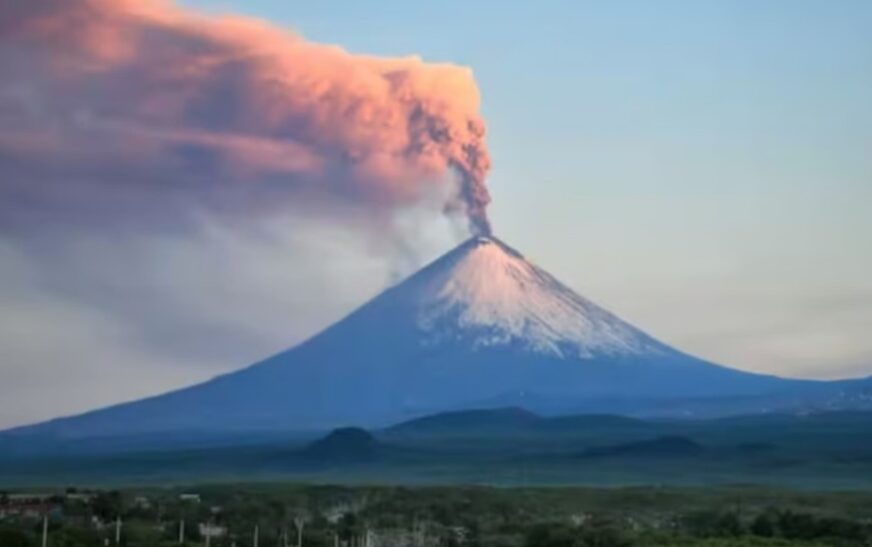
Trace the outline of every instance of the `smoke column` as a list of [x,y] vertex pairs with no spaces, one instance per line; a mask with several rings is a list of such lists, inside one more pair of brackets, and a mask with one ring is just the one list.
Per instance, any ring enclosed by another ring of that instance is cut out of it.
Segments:
[[0,229],[59,221],[86,222],[93,218],[134,217],[146,211],[169,217],[191,206],[243,214],[287,203],[329,202],[360,203],[386,214],[432,195],[442,196],[445,212],[466,215],[473,234],[490,233],[486,209],[490,199],[485,181],[490,165],[483,120],[479,114],[479,95],[471,70],[455,65],[426,63],[416,57],[386,58],[351,54],[338,47],[313,43],[261,21],[235,16],[206,16],[160,0],[30,0],[8,2],[0,12],[0,218]]

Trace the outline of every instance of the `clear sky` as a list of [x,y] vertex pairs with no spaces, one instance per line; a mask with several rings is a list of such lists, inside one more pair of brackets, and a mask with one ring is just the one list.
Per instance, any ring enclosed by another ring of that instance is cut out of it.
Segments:
[[[493,168],[488,180],[493,199],[490,212],[495,234],[576,290],[669,344],[704,358],[738,368],[792,376],[828,378],[872,375],[872,35],[872,3],[858,0],[678,1],[381,1],[181,0],[180,5],[208,12],[252,15],[298,32],[311,41],[337,44],[351,52],[393,57],[410,55],[472,67],[480,92]],[[0,426],[30,421],[158,392],[238,368],[303,339],[348,312],[395,279],[396,267],[326,223],[301,228],[292,214],[273,225],[243,227],[206,220],[194,235],[162,232],[117,236],[116,229],[58,238],[25,234],[40,245],[22,244],[21,230],[0,230],[0,398],[15,407],[0,406]],[[399,268],[405,272],[448,248],[434,244]],[[0,106],[22,94],[9,77],[0,86]],[[77,124],[91,119],[77,111]]]

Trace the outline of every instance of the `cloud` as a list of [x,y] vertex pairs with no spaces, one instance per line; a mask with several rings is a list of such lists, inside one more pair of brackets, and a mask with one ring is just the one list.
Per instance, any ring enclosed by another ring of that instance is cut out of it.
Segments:
[[[443,211],[468,216],[472,231],[489,231],[485,209],[490,199],[484,182],[489,166],[477,86],[468,67],[427,63],[416,57],[386,58],[350,54],[338,47],[316,44],[263,22],[237,16],[207,17],[158,0],[36,0],[17,3],[0,14],[0,214],[6,229],[29,229],[45,223],[86,223],[136,220],[164,225],[184,222],[192,209],[238,215],[265,214],[298,202],[316,206],[335,202],[365,206],[370,215],[388,217],[403,208],[439,194]],[[449,187],[434,193],[433,186]]]

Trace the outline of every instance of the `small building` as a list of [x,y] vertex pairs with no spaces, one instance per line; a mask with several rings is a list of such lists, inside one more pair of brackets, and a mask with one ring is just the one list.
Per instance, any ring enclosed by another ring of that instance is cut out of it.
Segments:
[[56,512],[60,510],[60,505],[56,495],[52,494],[34,493],[16,493],[14,494],[9,494],[0,499],[0,518],[5,518],[13,516],[28,518],[40,518],[47,514]]
[[67,492],[65,496],[68,501],[75,501],[83,503],[89,503],[95,498],[95,494],[90,492]]
[[227,528],[223,526],[220,526],[214,523],[199,523],[198,528],[199,532],[202,537],[220,538],[225,536],[227,533]]
[[146,510],[151,507],[151,503],[149,499],[145,496],[136,496],[133,501],[134,506],[139,509]]

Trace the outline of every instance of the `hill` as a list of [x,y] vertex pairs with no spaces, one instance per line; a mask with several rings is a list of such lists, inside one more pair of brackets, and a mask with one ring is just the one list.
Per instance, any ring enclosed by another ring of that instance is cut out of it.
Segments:
[[680,436],[662,436],[654,439],[622,444],[589,448],[582,453],[582,457],[593,458],[619,457],[642,458],[683,457],[696,456],[702,453],[704,449],[702,445],[686,437]]
[[374,437],[364,429],[352,427],[335,429],[324,437],[311,443],[298,454],[302,459],[310,462],[330,464],[341,463],[357,463],[374,461],[379,454],[381,447]]

